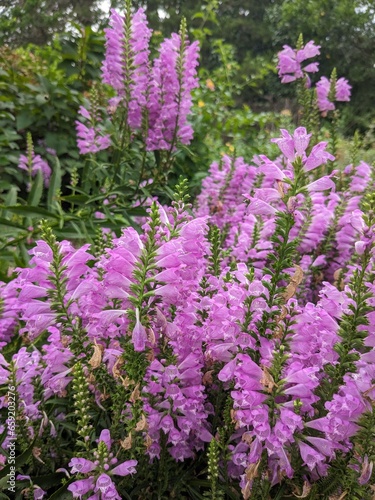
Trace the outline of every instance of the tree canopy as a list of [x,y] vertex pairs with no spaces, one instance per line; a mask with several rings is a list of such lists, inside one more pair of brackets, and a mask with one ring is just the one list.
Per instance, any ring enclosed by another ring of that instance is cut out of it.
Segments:
[[2,45],[6,44],[12,47],[18,47],[30,43],[38,45],[42,45],[48,43],[52,38],[54,34],[64,32],[69,24],[74,23],[84,26],[89,26],[99,21],[101,13],[99,6],[101,0],[2,0],[0,7],[0,42]]
[[[255,0],[133,0],[134,8],[142,7],[146,9],[151,28],[165,36],[178,30],[182,16],[187,18],[193,37],[200,34],[203,43],[201,48],[202,66],[212,70],[219,62],[214,49],[216,40],[220,39],[234,47],[236,60],[241,66],[242,75],[253,79],[244,96],[246,100],[253,103],[260,96],[261,105],[271,102],[274,92],[289,94],[288,88],[281,89],[273,72],[275,55],[285,43],[294,46],[300,33],[304,36],[305,41],[313,40],[322,46],[320,60],[320,73],[329,76],[335,66],[339,76],[347,77],[353,87],[352,102],[348,110],[352,117],[364,116],[367,122],[375,97],[375,88],[372,84],[375,78],[375,0],[365,0]],[[13,47],[24,46],[30,43],[41,45],[51,42],[54,33],[62,33],[70,24],[92,26],[104,20],[99,0],[2,0],[0,8],[0,42]],[[123,1],[111,0],[111,6],[121,7]]]

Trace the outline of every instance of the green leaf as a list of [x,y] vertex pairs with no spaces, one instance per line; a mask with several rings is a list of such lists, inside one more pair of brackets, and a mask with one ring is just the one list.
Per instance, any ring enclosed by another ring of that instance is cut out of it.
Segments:
[[126,213],[129,215],[134,216],[147,216],[147,212],[146,208],[142,207],[131,207],[126,209]]
[[34,206],[38,206],[42,197],[43,191],[43,175],[40,169],[32,182],[32,187],[28,197],[28,204],[34,207]]
[[28,128],[34,121],[35,117],[31,114],[29,110],[23,110],[17,115],[16,120],[16,124],[17,130],[22,130]]
[[5,489],[7,483],[8,477],[11,471],[11,466],[16,468],[16,471],[19,471],[20,467],[26,463],[32,455],[32,451],[35,444],[36,437],[29,448],[16,458],[14,465],[9,464],[3,468],[0,472],[0,490]]
[[47,489],[61,485],[61,480],[65,477],[66,477],[64,473],[60,473],[56,472],[57,473],[52,473],[47,475],[41,476],[34,476],[36,477],[31,476],[31,480],[32,480],[34,484],[36,484],[43,489]]
[[35,99],[37,104],[41,106],[45,104],[49,101],[49,95],[47,94],[38,94]]
[[5,204],[8,205],[15,205],[17,202],[17,197],[18,187],[14,186],[12,186],[8,192],[4,200]]
[[62,422],[61,421],[60,426],[66,429],[68,429],[72,431],[76,431],[77,430],[77,426],[76,425],[71,423],[72,422]]
[[88,196],[83,194],[81,195],[68,195],[61,198],[62,200],[70,203],[82,205],[86,204],[88,197]]
[[30,258],[26,247],[24,242],[20,242],[18,246],[19,248],[19,253],[23,260],[23,265],[26,266],[28,265]]
[[0,226],[2,225],[4,226],[11,227],[19,229],[25,229],[22,225],[12,222],[7,219],[0,217]]
[[53,494],[49,497],[50,499],[51,500],[71,500],[72,498],[72,493],[68,491],[68,487],[72,482],[76,481],[76,477],[74,476],[73,476],[60,488]]
[[1,205],[0,208],[19,215],[23,215],[29,217],[36,217],[40,218],[41,215],[47,217],[57,219],[59,218],[59,216],[43,208],[32,206],[25,205],[25,206],[20,205],[12,206],[5,206]]
[[51,178],[47,197],[47,205],[48,209],[52,211],[53,209],[53,205],[54,199],[58,190],[60,190],[61,186],[61,169],[59,160],[56,157],[56,162],[54,167],[53,170]]

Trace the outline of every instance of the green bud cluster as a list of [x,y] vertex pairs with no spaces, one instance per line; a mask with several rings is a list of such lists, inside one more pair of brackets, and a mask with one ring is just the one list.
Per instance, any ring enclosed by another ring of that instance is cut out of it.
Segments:
[[81,362],[77,362],[74,367],[73,372],[73,394],[75,414],[77,421],[77,434],[81,437],[83,441],[79,441],[76,443],[85,448],[87,452],[90,452],[90,438],[93,428],[90,422],[90,417],[88,411],[90,405],[91,397],[87,380]]

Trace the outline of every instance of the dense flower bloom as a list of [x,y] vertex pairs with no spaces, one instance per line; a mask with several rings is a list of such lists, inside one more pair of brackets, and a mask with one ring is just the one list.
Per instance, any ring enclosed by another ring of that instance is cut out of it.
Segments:
[[112,86],[117,91],[116,105],[126,106],[128,125],[134,130],[141,126],[143,112],[147,105],[147,95],[150,85],[149,43],[152,31],[148,27],[144,11],[141,7],[131,18],[130,25],[130,33],[126,33],[126,25],[128,20],[120,15],[116,10],[112,9],[109,23],[110,27],[105,29],[106,41],[106,55],[102,67],[102,74],[103,82]]
[[[370,431],[375,393],[375,288],[372,278],[375,239],[371,195],[373,184],[370,167],[365,162],[345,168],[347,191],[340,192],[334,173],[320,177],[317,167],[333,159],[324,142],[313,145],[308,131],[301,126],[293,132],[283,131],[275,141],[282,155],[274,160],[260,154],[251,164],[226,156],[212,165],[194,211],[180,201],[167,208],[155,202],[140,232],[128,227],[99,255],[92,253],[88,244],[78,248],[66,241],[51,245],[40,239],[32,249],[30,267],[16,270],[17,277],[0,286],[0,339],[5,354],[0,356],[0,383],[16,385],[25,440],[41,442],[46,455],[63,462],[73,476],[68,487],[74,498],[120,499],[128,485],[150,476],[133,457],[134,447],[144,443],[147,469],[160,459],[193,467],[198,454],[212,453],[216,443],[227,458],[228,482],[248,497],[260,477],[272,487],[289,480],[312,485],[328,474],[336,456],[347,458],[355,486],[370,493],[373,465],[369,440],[362,430]],[[80,426],[90,433],[69,454],[53,446],[63,436],[71,435],[79,417],[98,422],[96,427]],[[0,410],[6,414],[7,396],[0,396]],[[22,346],[7,358],[12,341]],[[85,119],[92,120],[92,109],[80,112]],[[5,419],[0,425],[1,434],[12,423]],[[2,447],[12,442],[9,432]],[[351,340],[344,336],[349,324]],[[74,401],[74,408],[67,408],[68,401]]]
[[159,57],[155,59],[152,71],[152,85],[149,112],[149,130],[147,145],[149,150],[175,148],[177,143],[189,144],[193,135],[193,130],[186,120],[192,106],[191,91],[198,86],[197,72],[196,68],[198,64],[199,50],[198,42],[189,43],[188,39],[173,33],[170,39],[166,39],[160,46]]

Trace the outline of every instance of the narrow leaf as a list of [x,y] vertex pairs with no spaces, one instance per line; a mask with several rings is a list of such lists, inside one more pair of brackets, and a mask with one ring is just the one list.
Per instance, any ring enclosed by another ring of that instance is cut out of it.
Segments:
[[28,204],[32,206],[38,206],[40,202],[43,192],[43,176],[41,171],[39,170],[36,175],[32,182],[32,187],[28,197]]

